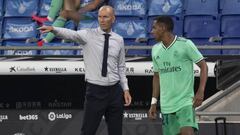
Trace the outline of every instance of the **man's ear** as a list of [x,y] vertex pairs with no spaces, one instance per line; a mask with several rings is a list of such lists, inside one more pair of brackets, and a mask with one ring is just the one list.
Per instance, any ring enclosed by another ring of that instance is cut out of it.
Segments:
[[112,23],[112,24],[115,23],[115,18],[116,20],[115,16],[113,16]]
[[167,26],[166,25],[162,25],[162,28],[165,32],[167,30]]

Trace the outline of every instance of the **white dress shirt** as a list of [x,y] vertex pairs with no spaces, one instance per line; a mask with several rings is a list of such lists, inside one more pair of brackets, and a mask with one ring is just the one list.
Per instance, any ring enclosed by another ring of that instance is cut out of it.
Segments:
[[119,80],[123,90],[129,90],[128,83],[125,72],[125,56],[124,43],[123,38],[119,35],[111,31],[109,34],[111,35],[109,39],[109,45],[107,65],[107,75],[108,76],[104,77],[101,75],[102,67],[103,56],[104,40],[104,31],[102,31],[100,27],[93,29],[88,29],[80,30],[76,31],[64,28],[54,27],[53,33],[57,36],[59,37],[77,42],[82,45],[85,68],[85,79],[87,82],[103,86],[108,86],[116,84]]

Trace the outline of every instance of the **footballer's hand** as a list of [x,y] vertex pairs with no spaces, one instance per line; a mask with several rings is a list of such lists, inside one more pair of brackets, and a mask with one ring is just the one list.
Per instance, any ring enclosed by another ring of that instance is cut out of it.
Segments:
[[53,29],[53,27],[51,26],[41,26],[43,27],[39,27],[38,30],[40,30],[41,33],[47,33],[52,31]]
[[152,104],[150,108],[148,114],[149,114],[149,118],[152,120],[155,120],[157,117],[157,109],[156,108],[157,104]]
[[200,106],[202,103],[204,99],[204,94],[203,90],[198,90],[196,94],[193,99],[193,106],[196,107]]

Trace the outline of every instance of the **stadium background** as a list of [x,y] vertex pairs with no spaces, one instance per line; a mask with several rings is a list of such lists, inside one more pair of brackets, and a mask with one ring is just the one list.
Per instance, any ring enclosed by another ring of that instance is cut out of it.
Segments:
[[[6,68],[6,73],[2,67],[0,78],[1,82],[0,111],[0,132],[6,135],[14,135],[18,133],[25,135],[48,135],[63,134],[74,135],[79,134],[81,125],[82,113],[85,89],[84,76],[84,68],[77,68],[76,74],[64,73],[64,68],[58,67],[58,62],[63,61],[69,61],[82,62],[81,50],[1,50],[2,55],[0,65],[4,66],[5,62],[10,62],[10,66]],[[201,51],[209,62],[216,63],[214,75],[209,78],[205,98],[205,100],[221,90],[225,90],[233,84],[239,81],[239,59],[240,49],[222,49],[223,46],[239,45],[240,39],[240,2],[237,0],[110,0],[109,4],[113,6],[116,11],[117,21],[112,29],[124,37],[126,48],[130,46],[135,48],[142,47],[148,48],[155,44],[154,38],[150,35],[152,21],[156,16],[164,14],[172,16],[175,24],[174,32],[176,35],[185,37],[193,40],[198,47],[203,47],[207,48]],[[42,16],[46,16],[50,7],[51,0],[0,0],[0,31],[1,41],[0,43],[2,47],[31,47],[38,46],[33,41],[46,36],[40,34],[37,30],[38,25],[30,19],[33,14]],[[124,113],[124,135],[159,135],[161,130],[161,115],[157,121],[152,122],[147,119],[147,112],[151,97],[151,74],[144,73],[135,75],[134,70],[140,67],[129,67],[130,72],[134,72],[130,75],[128,75],[129,83],[133,97],[133,103]],[[32,72],[31,68],[36,68],[36,65],[22,67],[22,71],[18,70],[18,61],[22,62],[29,61],[49,61],[55,63],[54,67],[44,66],[53,69],[53,74],[49,75],[44,68],[39,74]],[[148,49],[138,49],[134,50],[128,49],[126,51],[128,62],[138,62],[151,61],[151,51]],[[80,29],[97,27],[97,12],[88,12],[86,15],[93,19],[87,20],[83,20],[78,24],[74,24],[71,20],[66,23],[65,27],[76,30]],[[200,123],[200,135],[210,135],[215,134],[215,125],[213,120],[208,123]],[[78,46],[78,44],[63,41],[57,38],[52,42],[44,45],[47,46]],[[228,134],[233,135],[240,133],[238,128],[239,124],[227,123]],[[103,121],[99,129],[98,134],[106,134],[106,128]],[[196,75],[195,87],[197,87],[199,79]],[[219,131],[224,134],[222,124]],[[91,1],[83,0],[83,5]],[[213,46],[217,46],[217,49],[208,49]],[[46,22],[45,25],[50,25],[50,22]],[[226,65],[231,65],[225,69]],[[235,74],[230,78],[229,76]]]

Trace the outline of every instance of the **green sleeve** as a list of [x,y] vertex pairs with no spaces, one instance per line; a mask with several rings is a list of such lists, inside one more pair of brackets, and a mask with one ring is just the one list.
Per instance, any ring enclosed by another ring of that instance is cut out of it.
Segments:
[[197,63],[203,59],[203,56],[197,48],[195,44],[190,40],[189,40],[185,43],[187,43],[187,49],[186,47],[187,53],[187,57],[188,55],[189,59],[195,63]]
[[157,64],[155,57],[155,53],[154,53],[156,49],[157,48],[153,46],[152,51],[152,56],[153,70],[155,72],[159,72]]

